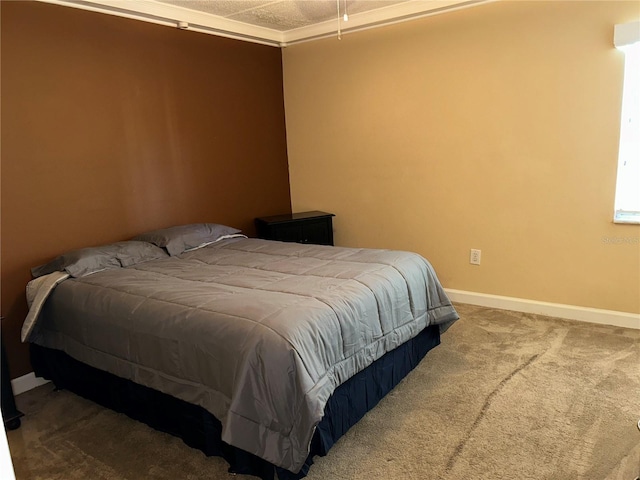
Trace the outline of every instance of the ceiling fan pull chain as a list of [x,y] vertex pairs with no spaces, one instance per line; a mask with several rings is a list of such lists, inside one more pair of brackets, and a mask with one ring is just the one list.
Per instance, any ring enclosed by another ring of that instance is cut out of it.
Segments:
[[341,40],[341,27],[340,8],[340,0],[336,0],[337,10],[337,15],[338,25],[337,36],[338,40]]

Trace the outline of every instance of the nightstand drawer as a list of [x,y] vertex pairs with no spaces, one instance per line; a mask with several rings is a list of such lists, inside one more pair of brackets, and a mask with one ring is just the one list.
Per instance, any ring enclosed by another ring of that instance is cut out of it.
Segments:
[[332,220],[333,214],[324,212],[314,211],[280,215],[276,216],[256,218],[255,223],[258,237],[264,239],[291,242],[327,245],[333,245],[333,235]]

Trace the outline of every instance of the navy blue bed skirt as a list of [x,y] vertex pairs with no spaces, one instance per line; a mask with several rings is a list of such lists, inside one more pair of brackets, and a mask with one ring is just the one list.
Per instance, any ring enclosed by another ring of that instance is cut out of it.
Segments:
[[252,454],[227,444],[221,440],[221,423],[211,414],[202,407],[194,405],[79,362],[63,352],[31,344],[30,349],[32,366],[36,375],[49,379],[60,389],[66,389],[115,411],[123,413],[156,429],[179,437],[188,445],[203,451],[206,455],[223,457],[230,465],[229,472],[256,476],[264,480],[273,480],[276,473],[279,480],[298,480],[306,476],[316,455],[324,456],[340,437],[369,411],[413,369],[429,351],[440,343],[439,326],[430,326],[414,338],[384,356],[337,388],[326,405],[324,417],[318,425],[311,444],[310,454],[300,472],[293,473],[276,466]]

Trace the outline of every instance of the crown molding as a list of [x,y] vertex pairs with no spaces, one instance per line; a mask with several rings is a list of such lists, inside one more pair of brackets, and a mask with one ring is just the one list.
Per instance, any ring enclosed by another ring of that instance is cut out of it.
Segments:
[[151,0],[37,0],[42,2],[113,15],[178,28],[178,22],[185,22],[189,25],[185,30],[193,31],[279,47],[284,42],[283,33],[275,30],[248,24],[217,16]]
[[[348,16],[350,21],[345,22],[336,15],[336,19],[300,28],[283,31],[257,26],[210,14],[152,0],[37,0],[42,2],[75,8],[149,22],[161,25],[267,45],[283,47],[297,43],[310,41],[336,35],[339,21],[342,33],[346,34],[377,27],[474,6],[497,0],[414,0]],[[178,24],[184,22],[188,25],[181,27]]]
[[[391,5],[386,7],[356,14],[349,15],[349,21],[345,22],[340,19],[341,33],[346,34],[373,28],[394,24],[474,6],[496,0],[415,0],[404,3]],[[310,41],[337,35],[338,18],[332,20],[287,31],[285,35],[283,46]]]

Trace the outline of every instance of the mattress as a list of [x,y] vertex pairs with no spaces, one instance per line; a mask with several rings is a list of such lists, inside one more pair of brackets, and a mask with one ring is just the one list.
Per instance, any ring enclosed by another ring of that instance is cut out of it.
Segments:
[[61,281],[46,300],[29,340],[44,347],[60,350],[81,362],[202,407],[219,419],[222,425],[222,440],[287,470],[297,473],[305,462],[316,425],[321,420],[327,400],[339,385],[430,325],[439,325],[442,332],[458,318],[428,261],[415,253],[384,250],[354,249],[235,238],[175,256]]

